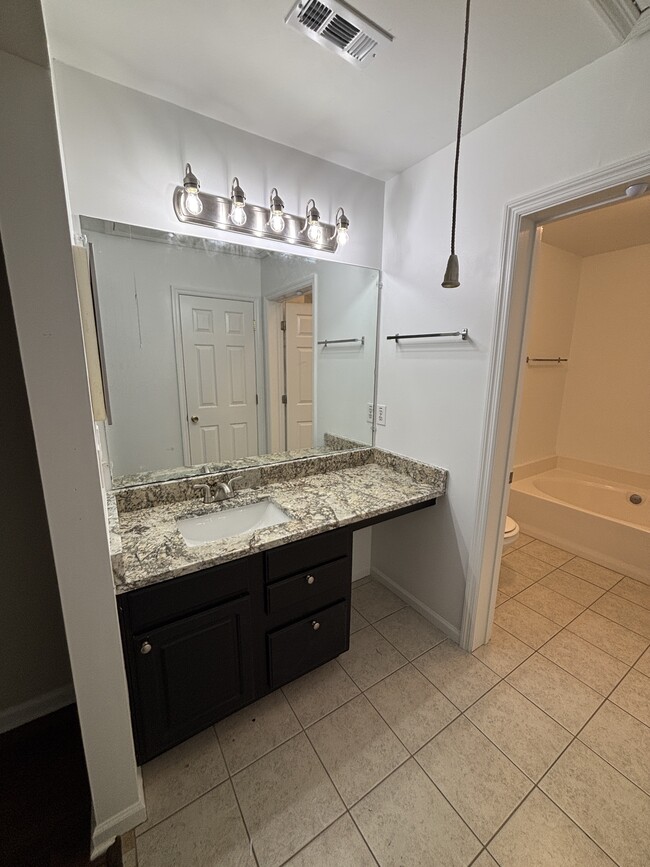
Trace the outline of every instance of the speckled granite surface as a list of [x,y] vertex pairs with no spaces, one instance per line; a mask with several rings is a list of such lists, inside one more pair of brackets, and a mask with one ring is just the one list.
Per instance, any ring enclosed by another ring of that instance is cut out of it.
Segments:
[[[120,569],[115,570],[116,592],[121,593],[291,542],[339,527],[430,500],[445,493],[447,471],[371,449],[373,462],[280,480],[264,481],[262,486],[238,493],[235,498],[220,504],[205,506],[197,499],[179,501],[167,500],[152,507],[120,512],[119,522],[122,546]],[[192,548],[186,545],[176,525],[177,519],[235,508],[262,499],[271,499],[292,518],[289,522]]]

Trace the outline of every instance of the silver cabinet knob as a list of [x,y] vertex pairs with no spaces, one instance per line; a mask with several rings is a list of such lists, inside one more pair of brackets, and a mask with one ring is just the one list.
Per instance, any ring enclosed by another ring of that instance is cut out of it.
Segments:
[[151,644],[147,641],[144,641],[141,646],[140,649],[141,654],[145,655],[151,652],[152,648]]
[[307,574],[306,579],[307,584],[312,585],[315,581],[315,577],[312,575],[308,575]]
[[195,415],[194,415],[192,416],[191,417],[191,422],[195,424],[199,422],[199,417]]
[[320,629],[320,623],[317,621],[312,621],[312,627],[314,631],[316,631]]

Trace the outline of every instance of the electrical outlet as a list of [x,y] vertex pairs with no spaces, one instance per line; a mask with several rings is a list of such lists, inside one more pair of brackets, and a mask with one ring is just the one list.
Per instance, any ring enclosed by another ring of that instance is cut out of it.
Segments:
[[366,417],[367,423],[372,424],[374,420],[374,408],[373,403],[369,402],[367,405],[367,415]]
[[377,407],[377,424],[384,426],[386,425],[386,416],[387,410],[386,405],[379,404]]

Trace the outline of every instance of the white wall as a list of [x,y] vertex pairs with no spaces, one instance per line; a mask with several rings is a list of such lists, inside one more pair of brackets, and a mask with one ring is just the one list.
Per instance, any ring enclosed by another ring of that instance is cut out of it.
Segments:
[[[557,357],[570,358],[569,365],[573,365],[571,346],[582,260],[579,256],[543,242],[539,246],[532,279],[526,351],[532,357]],[[524,371],[514,465],[519,466],[556,456],[558,432],[567,377],[570,367],[566,364],[534,363],[525,366]]]
[[[650,146],[650,101],[640,99],[636,83],[650,78],[650,34],[620,48],[534,96],[463,138],[461,155],[458,239],[462,286],[448,291],[440,286],[448,253],[453,147],[447,147],[387,183],[384,242],[384,289],[379,387],[379,402],[387,404],[388,425],[378,430],[378,445],[447,468],[450,472],[448,495],[434,508],[430,519],[419,514],[373,528],[373,564],[454,627],[460,626],[470,548],[474,541],[489,358],[492,345],[505,205],[509,201],[647,151]],[[465,343],[437,343],[400,348],[383,340],[387,333],[457,329],[468,326],[471,340]],[[403,528],[410,521],[423,523],[415,547]]]
[[[337,260],[379,268],[381,263],[384,183],[144,94],[56,62],[55,83],[70,202],[73,213],[177,232],[180,226],[171,206],[174,187],[182,182],[185,163],[190,162],[205,191],[228,196],[232,177],[237,175],[250,203],[266,204],[272,187],[278,187],[288,212],[302,214],[309,198],[315,198],[324,221],[333,222],[337,207],[344,206],[351,222],[350,242]],[[286,251],[286,245],[240,235],[241,243]],[[192,235],[233,240],[233,233],[192,227]]]
[[332,262],[305,261],[303,266],[293,258],[263,258],[261,270],[262,294],[265,298],[307,276],[315,273],[317,280],[315,312],[316,322],[316,340],[365,337],[365,343],[325,347],[317,345],[315,355],[317,392],[315,429],[315,443],[321,447],[324,433],[329,433],[372,445],[372,429],[367,420],[367,403],[373,402],[378,294],[378,276],[376,271]]
[[558,433],[557,452],[560,456],[640,473],[650,474],[650,401],[649,397],[650,351],[650,244],[583,258],[569,366]]
[[[96,267],[113,424],[106,427],[113,476],[178,467],[184,465],[172,308],[172,287],[260,299],[260,259],[224,254],[189,247],[88,232],[88,240],[92,242]],[[263,396],[263,386],[260,382],[259,391]]]
[[[102,847],[118,833],[142,820],[143,810],[134,757],[126,687],[114,595],[97,452],[95,444],[70,243],[70,228],[60,161],[51,79],[47,68],[3,51],[10,27],[0,40],[0,165],[0,226],[41,475],[93,803],[95,846]],[[42,37],[42,28],[35,27],[32,36],[37,45]],[[30,8],[36,15],[40,5],[35,1]]]

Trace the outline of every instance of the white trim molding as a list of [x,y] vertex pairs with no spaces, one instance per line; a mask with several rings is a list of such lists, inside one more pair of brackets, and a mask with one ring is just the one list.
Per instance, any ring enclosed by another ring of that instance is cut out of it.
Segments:
[[91,847],[91,860],[93,860],[106,852],[118,836],[134,828],[147,819],[141,769],[137,767],[137,786],[139,795],[137,801],[127,807],[114,816],[97,825],[93,823]]
[[632,0],[588,0],[596,12],[608,27],[614,35],[625,41],[639,17],[639,11]]
[[18,727],[76,702],[73,684],[66,685],[17,705],[0,711],[0,734]]
[[503,525],[507,503],[507,478],[514,455],[514,435],[521,368],[530,276],[535,245],[536,226],[548,219],[573,210],[597,205],[624,194],[625,187],[632,183],[650,183],[650,151],[638,156],[511,202],[505,207],[500,276],[488,377],[489,384],[483,428],[480,464],[482,470],[479,478],[477,520],[470,550],[464,608],[460,636],[461,647],[471,651],[489,640],[498,579]]

